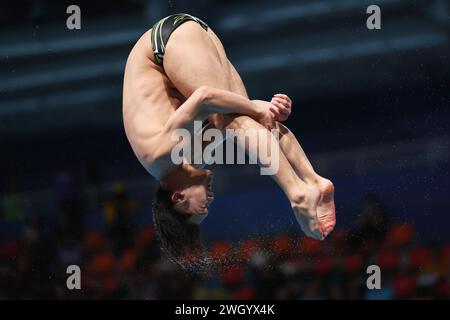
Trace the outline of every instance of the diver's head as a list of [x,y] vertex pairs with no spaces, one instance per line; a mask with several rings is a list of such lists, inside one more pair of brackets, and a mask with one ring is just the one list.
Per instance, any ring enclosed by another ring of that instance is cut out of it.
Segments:
[[214,199],[213,186],[213,175],[212,171],[203,169],[197,169],[192,166],[187,164],[183,164],[170,172],[161,182],[162,188],[171,192],[170,200],[173,204],[173,207],[179,214],[188,216],[187,221],[198,225],[207,215],[209,212],[209,207]]
[[184,269],[197,270],[206,269],[208,264],[201,238],[199,225],[208,213],[208,208],[214,197],[212,190],[212,181],[213,175],[210,170],[206,170],[196,169],[189,165],[182,165],[173,170],[161,180],[161,184],[156,193],[153,205],[153,214],[154,224],[162,249],[168,258],[182,266]]

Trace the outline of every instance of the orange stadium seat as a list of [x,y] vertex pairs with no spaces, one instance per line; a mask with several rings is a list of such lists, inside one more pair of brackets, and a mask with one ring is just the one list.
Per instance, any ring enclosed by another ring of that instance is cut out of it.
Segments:
[[388,246],[393,247],[400,247],[409,244],[413,240],[415,231],[414,230],[413,226],[409,224],[395,224],[389,231],[387,237],[387,242]]
[[86,251],[90,251],[98,249],[103,248],[107,245],[108,241],[108,240],[105,235],[101,232],[96,231],[92,231],[86,233],[83,238],[83,246]]
[[216,260],[224,260],[229,258],[232,254],[232,246],[230,242],[226,241],[220,241],[213,244],[210,249],[210,257]]
[[243,267],[238,265],[235,265],[224,268],[222,272],[222,281],[223,285],[228,287],[231,286],[235,286],[242,283],[244,279],[245,275],[245,271]]
[[237,289],[233,293],[233,299],[238,300],[250,300],[254,298],[255,297],[255,293],[253,288],[249,287],[245,287]]
[[322,242],[305,236],[300,239],[299,246],[299,250],[303,253],[309,255],[315,255],[319,253],[321,249],[322,245]]
[[447,245],[442,246],[440,250],[440,255],[439,259],[440,263],[441,264],[443,269],[445,269],[449,270],[450,268],[450,244],[445,244]]
[[257,250],[260,246],[259,241],[255,239],[246,239],[240,244],[239,249],[239,258],[245,260],[249,258],[255,250]]
[[122,271],[131,271],[134,269],[137,257],[138,256],[136,250],[130,249],[126,249],[122,254],[120,263]]
[[292,249],[292,239],[290,235],[277,235],[272,238],[271,243],[271,247],[274,253],[278,255],[285,255],[290,253]]
[[416,279],[412,276],[402,276],[393,280],[393,287],[395,294],[397,298],[405,298],[414,294],[414,292],[416,288]]
[[328,236],[327,241],[332,243],[333,247],[337,248],[341,248],[346,246],[346,242],[348,234],[346,230],[340,229],[336,229]]
[[393,270],[398,267],[400,261],[400,257],[399,253],[394,250],[384,250],[378,253],[376,260],[376,263],[382,270],[389,271]]
[[364,258],[362,254],[355,253],[345,257],[343,263],[345,272],[350,273],[355,273],[359,272],[362,268],[364,260]]
[[153,227],[148,226],[146,227],[142,227],[138,232],[135,239],[135,245],[140,248],[144,247],[152,241],[154,240],[155,236],[155,231]]
[[112,253],[106,252],[104,253],[98,254],[94,256],[93,257],[91,261],[91,268],[92,272],[97,273],[107,273],[113,271],[116,263],[115,259]]

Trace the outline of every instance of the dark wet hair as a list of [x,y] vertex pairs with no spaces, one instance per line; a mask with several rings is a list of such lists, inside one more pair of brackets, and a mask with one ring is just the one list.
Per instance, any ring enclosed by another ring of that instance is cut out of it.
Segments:
[[153,204],[153,219],[156,232],[162,251],[168,259],[182,267],[185,271],[189,272],[203,274],[210,268],[210,262],[206,254],[201,238],[199,225],[188,223],[189,214],[180,214],[175,208],[175,206],[171,199],[172,191],[166,189],[160,186],[156,192]]

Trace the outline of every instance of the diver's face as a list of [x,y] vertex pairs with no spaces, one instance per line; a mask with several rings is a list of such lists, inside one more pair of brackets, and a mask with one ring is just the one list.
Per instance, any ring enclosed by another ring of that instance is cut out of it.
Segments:
[[214,199],[213,186],[213,175],[212,171],[208,170],[196,170],[189,178],[190,182],[188,186],[179,192],[181,197],[179,198],[182,203],[182,211],[189,214],[194,215],[204,215],[208,214],[208,209],[210,205]]

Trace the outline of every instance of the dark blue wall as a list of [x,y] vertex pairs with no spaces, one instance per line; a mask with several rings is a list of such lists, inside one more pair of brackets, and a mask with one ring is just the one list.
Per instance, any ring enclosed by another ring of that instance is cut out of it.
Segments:
[[[450,202],[449,193],[450,187],[449,166],[443,165],[432,169],[423,168],[398,172],[384,172],[368,176],[332,177],[336,188],[337,228],[349,228],[353,226],[358,215],[362,212],[364,195],[369,192],[377,194],[393,222],[406,222],[411,223],[417,228],[417,237],[422,240],[443,242],[450,239]],[[281,190],[268,178],[267,184],[259,188],[250,190],[239,190],[218,195],[211,208],[211,213],[202,226],[204,234],[207,239],[216,239],[241,238],[256,232],[269,233],[274,233],[286,231],[294,231],[300,234],[300,228],[296,222],[289,204]]]

